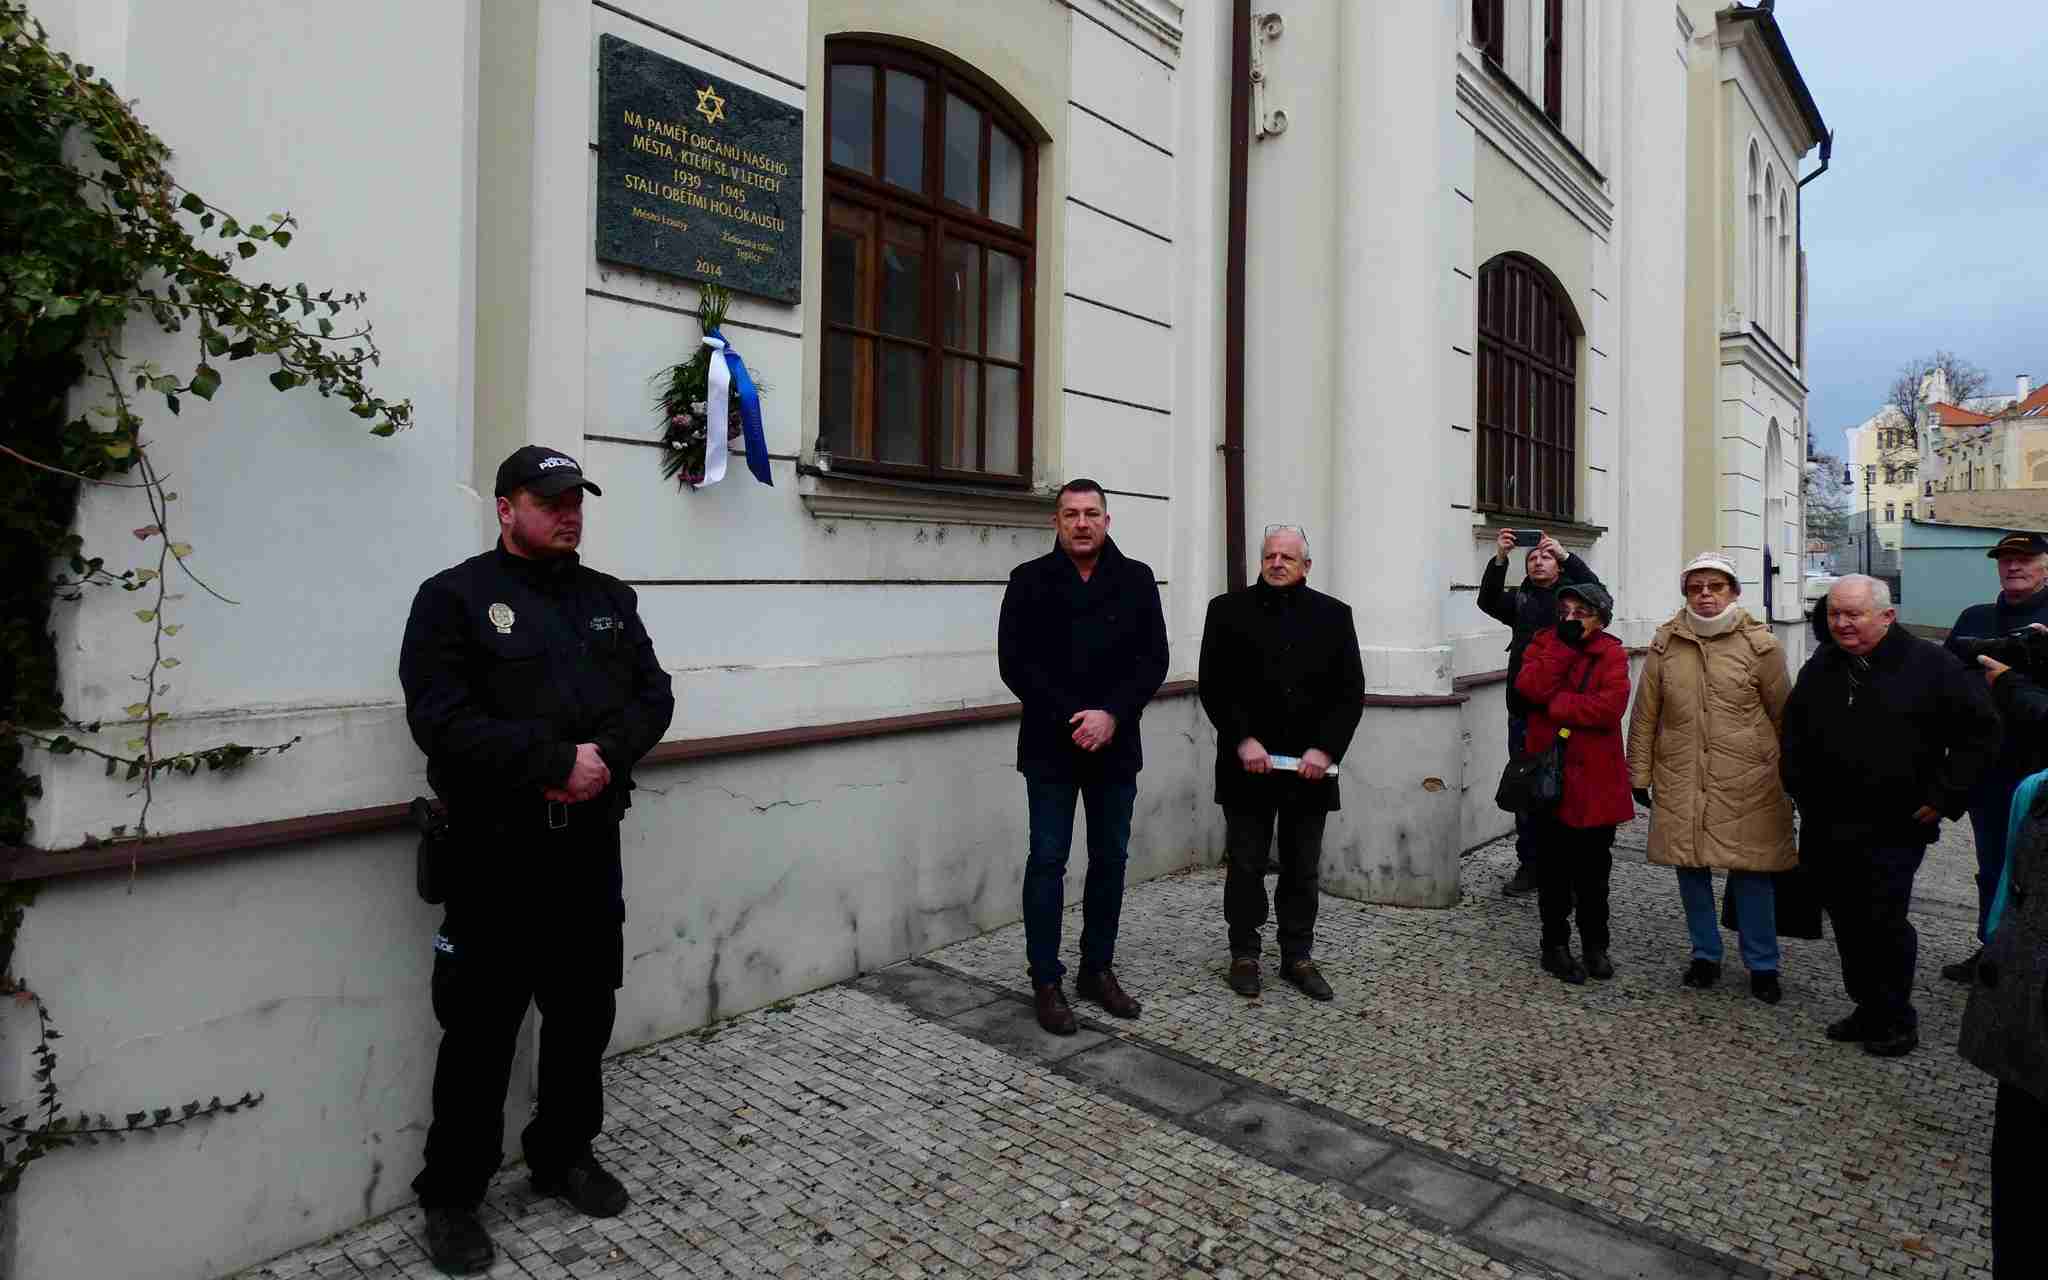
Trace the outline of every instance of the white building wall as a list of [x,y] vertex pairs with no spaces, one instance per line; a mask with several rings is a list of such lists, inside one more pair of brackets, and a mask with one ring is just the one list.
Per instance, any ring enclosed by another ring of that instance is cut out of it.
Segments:
[[[761,0],[735,25],[687,3],[325,6],[42,2],[60,29],[79,33],[175,149],[180,178],[231,208],[298,212],[303,233],[267,274],[369,291],[385,359],[378,389],[415,399],[417,427],[379,442],[334,404],[277,393],[237,368],[220,396],[152,429],[158,463],[177,477],[179,532],[238,608],[186,593],[170,743],[306,740],[236,777],[164,786],[150,827],[169,833],[393,803],[425,790],[422,760],[406,734],[394,665],[403,620],[418,581],[490,543],[489,471],[508,449],[535,440],[573,448],[607,493],[590,506],[586,559],[633,582],[679,702],[671,737],[705,737],[1008,701],[992,653],[1000,588],[1011,566],[1051,547],[1050,529],[814,518],[800,501],[794,466],[813,435],[806,308],[741,298],[730,330],[765,382],[774,489],[736,473],[711,491],[680,495],[657,474],[647,378],[696,344],[695,287],[595,261],[592,248],[596,39],[609,32],[808,110],[811,135],[823,129],[812,83],[828,30],[896,31],[950,51],[1001,81],[1048,126],[1054,217],[1040,220],[1040,480],[1088,470],[1112,490],[1115,537],[1163,579],[1176,679],[1192,673],[1203,602],[1221,576],[1209,493],[1176,525],[1181,485],[1212,485],[1221,205],[1175,195],[1184,168],[1205,192],[1220,192],[1218,33],[1198,27],[1184,45],[1207,69],[1186,93],[1174,46],[1106,4],[909,5]],[[412,896],[410,840],[394,833],[143,871],[55,880],[30,914],[17,957],[65,1031],[59,1080],[74,1104],[112,1111],[254,1088],[265,1105],[188,1131],[50,1157],[15,1198],[8,1275],[213,1276],[405,1202],[420,1158],[436,1029],[425,997],[435,911]],[[645,769],[625,831],[629,960],[613,1047],[642,1044],[1016,919],[1026,832],[1012,721]],[[1194,699],[1179,695],[1151,709],[1130,868],[1134,880],[1215,858],[1221,844],[1207,788],[1213,743]],[[68,708],[82,718],[118,714],[147,637],[126,595],[60,612]],[[134,818],[134,800],[74,760],[47,760],[37,839],[54,848]],[[92,493],[80,520],[88,541],[117,553],[136,514],[119,496]],[[137,331],[133,355],[188,359],[190,342]],[[516,1124],[530,1099],[530,1041],[506,1108]],[[0,1025],[15,1070],[33,1023]],[[507,118],[478,119],[483,85]],[[812,165],[806,203],[823,204]]]
[[[1106,0],[759,0],[736,25],[680,0],[587,5],[540,0],[442,6],[191,3],[41,0],[102,43],[196,187],[233,205],[293,207],[306,228],[278,269],[373,293],[388,392],[414,396],[419,426],[381,443],[333,406],[241,379],[158,435],[200,563],[245,604],[231,610],[188,592],[173,741],[306,739],[237,778],[167,786],[151,826],[174,832],[392,803],[424,789],[423,765],[403,726],[394,655],[414,585],[489,542],[488,468],[527,440],[574,446],[606,493],[589,507],[587,559],[633,582],[679,702],[671,737],[695,738],[1008,701],[992,661],[995,612],[1009,567],[1050,547],[1049,532],[1006,524],[817,518],[795,473],[815,436],[822,42],[830,31],[885,32],[947,50],[1009,88],[1049,135],[1041,179],[1038,479],[1088,472],[1110,489],[1115,537],[1161,577],[1176,679],[1193,675],[1204,605],[1225,581],[1220,437],[1229,8],[1188,5],[1178,43]],[[1456,900],[1459,851],[1507,828],[1490,797],[1504,751],[1503,628],[1478,614],[1473,592],[1499,519],[1474,510],[1474,274],[1496,252],[1530,252],[1563,279],[1581,318],[1581,522],[1563,532],[1615,589],[1622,638],[1638,645],[1674,606],[1684,451],[1669,408],[1681,368],[1685,99],[1668,18],[1617,0],[1569,4],[1581,38],[1561,137],[1473,61],[1466,6],[1303,0],[1267,49],[1269,104],[1288,110],[1289,131],[1253,145],[1248,313],[1248,542],[1271,520],[1310,527],[1317,584],[1355,605],[1373,698],[1347,766],[1346,809],[1330,829],[1324,886],[1350,896],[1427,905]],[[14,1273],[212,1275],[404,1202],[417,1165],[435,1030],[424,998],[433,912],[410,894],[410,840],[387,834],[147,871],[54,881],[30,916],[18,959],[67,1031],[60,1079],[80,1104],[107,1108],[259,1088],[265,1106],[191,1131],[46,1161],[15,1203]],[[643,1043],[1015,919],[1025,835],[1010,722],[651,767],[626,828],[629,962],[614,1047]],[[591,245],[596,39],[610,32],[807,110],[805,302],[738,301],[731,332],[766,382],[772,490],[737,472],[711,491],[682,495],[658,478],[646,378],[696,343],[694,286],[595,261]],[[1221,843],[1208,783],[1215,744],[1193,698],[1178,696],[1148,714],[1132,877],[1215,860]],[[82,717],[120,708],[142,636],[121,596],[65,615],[67,697]],[[92,771],[51,761],[38,837],[53,848],[132,817],[132,802]],[[111,547],[137,522],[121,501],[94,494],[83,517],[88,538]],[[190,71],[251,44],[262,53],[232,75]],[[1140,5],[1170,27],[1176,5]]]

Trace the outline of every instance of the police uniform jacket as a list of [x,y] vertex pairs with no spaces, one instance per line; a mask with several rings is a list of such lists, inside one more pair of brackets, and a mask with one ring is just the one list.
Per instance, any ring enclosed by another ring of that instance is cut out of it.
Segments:
[[[998,642],[1000,676],[1023,704],[1018,737],[1018,769],[1032,780],[1084,782],[1130,779],[1141,770],[1140,716],[1163,680],[1168,666],[1168,644],[1156,580],[1150,566],[1127,557],[1106,537],[1094,570],[1085,581],[1061,548],[1014,568],[1001,605]],[[1107,711],[1118,721],[1112,739],[1095,752],[1084,751],[1072,742],[1071,716],[1089,708]]]
[[[535,858],[553,891],[575,896],[578,888],[619,901],[619,871],[615,854],[604,868],[553,857],[535,842],[562,820],[572,829],[616,822],[630,804],[631,768],[665,733],[674,709],[670,681],[638,616],[635,592],[615,578],[583,566],[573,554],[545,561],[512,556],[501,545],[427,579],[415,597],[401,650],[400,672],[411,733],[428,758],[429,782],[446,804],[462,853],[450,901],[489,885],[524,881],[522,859]],[[541,792],[565,783],[583,742],[595,742],[612,774],[609,788],[591,801],[550,809]]]
[[1208,606],[1200,655],[1199,686],[1201,701],[1218,734],[1214,798],[1224,808],[1257,811],[1284,806],[1314,812],[1340,808],[1337,777],[1310,782],[1284,770],[1256,776],[1245,772],[1236,750],[1245,737],[1256,738],[1269,753],[1299,757],[1312,747],[1341,762],[1363,714],[1364,677],[1352,613],[1347,605],[1304,584],[1275,589],[1261,580],[1247,588],[1215,597]]

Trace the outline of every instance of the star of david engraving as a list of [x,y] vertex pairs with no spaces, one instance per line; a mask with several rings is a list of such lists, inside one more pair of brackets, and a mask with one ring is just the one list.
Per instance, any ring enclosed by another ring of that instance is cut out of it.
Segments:
[[724,119],[725,99],[718,96],[712,86],[707,85],[699,90],[696,111],[705,117],[708,123],[715,124]]

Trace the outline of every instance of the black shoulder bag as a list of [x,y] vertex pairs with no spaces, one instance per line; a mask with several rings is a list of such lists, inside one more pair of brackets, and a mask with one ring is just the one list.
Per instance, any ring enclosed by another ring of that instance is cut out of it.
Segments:
[[[1523,816],[1534,816],[1550,812],[1561,800],[1564,788],[1564,754],[1571,729],[1560,727],[1553,742],[1541,750],[1533,752],[1517,751],[1505,766],[1495,797],[1497,806],[1503,810]],[[1597,659],[1589,661],[1576,689],[1580,693],[1584,692]]]

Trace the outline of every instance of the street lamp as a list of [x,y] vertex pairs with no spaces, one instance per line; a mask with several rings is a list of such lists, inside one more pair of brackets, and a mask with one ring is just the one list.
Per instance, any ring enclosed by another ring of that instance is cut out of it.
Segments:
[[[1873,536],[1872,529],[1872,492],[1876,467],[1867,463],[1864,468],[1864,479],[1866,522],[1866,536],[1863,548],[1863,570],[1866,575],[1870,574],[1872,559],[1871,540]],[[1850,464],[1845,463],[1843,480],[1844,486],[1853,489],[1853,470]]]

